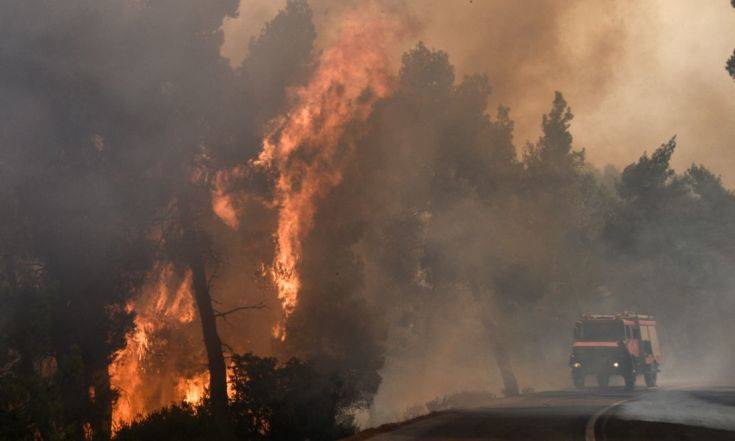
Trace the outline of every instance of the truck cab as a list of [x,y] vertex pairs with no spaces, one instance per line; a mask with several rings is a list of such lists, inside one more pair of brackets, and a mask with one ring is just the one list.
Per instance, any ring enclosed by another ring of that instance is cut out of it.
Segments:
[[647,387],[655,387],[662,360],[654,316],[625,312],[614,314],[583,314],[575,324],[570,364],[572,380],[576,388],[584,388],[586,376],[596,376],[598,387],[607,388],[610,376],[618,375],[624,378],[626,389],[633,389],[639,375],[643,376]]

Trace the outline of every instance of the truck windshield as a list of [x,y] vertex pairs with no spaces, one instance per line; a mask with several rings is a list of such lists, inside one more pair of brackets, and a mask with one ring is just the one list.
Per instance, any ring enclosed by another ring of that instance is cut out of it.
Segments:
[[583,322],[581,328],[581,335],[579,339],[593,341],[609,341],[618,340],[624,337],[624,329],[621,322],[617,321],[591,321],[587,322]]

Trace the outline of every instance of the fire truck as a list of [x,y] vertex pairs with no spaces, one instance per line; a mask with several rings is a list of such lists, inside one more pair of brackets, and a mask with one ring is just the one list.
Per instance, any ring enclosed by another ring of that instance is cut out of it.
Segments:
[[623,378],[627,389],[634,389],[638,375],[643,375],[647,387],[655,387],[660,366],[663,361],[656,329],[656,322],[653,316],[627,312],[613,314],[582,314],[574,326],[574,338],[570,360],[571,375],[575,387],[581,389],[585,387],[586,376],[595,375],[599,388],[607,388],[611,376],[617,375]]

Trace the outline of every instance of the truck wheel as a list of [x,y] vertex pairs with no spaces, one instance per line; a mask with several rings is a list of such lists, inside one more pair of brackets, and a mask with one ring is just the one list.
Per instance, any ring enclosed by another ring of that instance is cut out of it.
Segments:
[[597,381],[599,388],[604,389],[608,388],[609,380],[609,375],[605,374],[598,374],[597,377]]
[[655,387],[657,383],[657,373],[656,371],[644,374],[644,379],[647,387]]
[[573,383],[576,389],[584,389],[585,385],[585,376],[583,375],[572,375]]
[[635,387],[636,380],[636,376],[633,372],[629,372],[624,375],[623,375],[625,383],[625,389],[628,390],[633,390]]

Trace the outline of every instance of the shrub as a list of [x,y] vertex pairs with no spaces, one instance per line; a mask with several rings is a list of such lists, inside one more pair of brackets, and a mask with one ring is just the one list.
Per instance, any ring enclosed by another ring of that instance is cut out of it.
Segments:
[[[229,401],[231,423],[237,439],[271,441],[322,441],[339,439],[353,434],[356,430],[355,420],[349,411],[356,403],[356,393],[338,375],[321,372],[310,363],[293,358],[281,366],[275,358],[262,358],[250,353],[232,358],[232,384],[234,392]],[[218,429],[205,401],[197,407],[184,403],[162,409],[121,428],[115,436],[115,441],[158,441],[171,440],[194,441],[218,439]]]
[[216,432],[213,419],[204,406],[194,406],[184,403],[164,408],[150,414],[128,425],[124,425],[116,434],[115,441],[162,441],[166,440],[189,441],[200,441],[211,440]]
[[293,359],[279,367],[275,358],[261,358],[251,354],[233,357],[233,377],[234,395],[231,406],[237,421],[238,433],[249,434],[253,439],[274,440],[334,440],[353,434],[356,430],[354,419],[348,412],[353,404],[352,397],[355,395],[338,376],[318,372],[311,363]]

